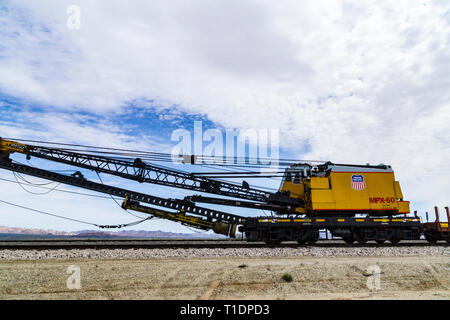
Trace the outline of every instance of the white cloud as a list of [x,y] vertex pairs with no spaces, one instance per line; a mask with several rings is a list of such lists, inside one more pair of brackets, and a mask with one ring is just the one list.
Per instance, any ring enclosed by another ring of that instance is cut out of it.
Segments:
[[129,126],[125,125],[118,125],[114,120],[107,117],[101,119],[91,115],[85,115],[78,113],[71,114],[63,112],[49,112],[15,111],[14,116],[15,120],[0,121],[0,137],[16,138],[67,143],[73,143],[91,146],[97,146],[117,148],[132,150],[150,150],[156,152],[166,152],[168,148],[168,140],[167,142],[152,135],[152,132],[142,132],[140,136],[133,135],[128,132]]
[[[450,139],[448,127],[450,110],[450,26],[449,3],[444,1],[281,1],[131,1],[22,1],[7,2],[12,9],[0,17],[0,91],[58,108],[87,110],[102,113],[120,110],[129,101],[151,98],[166,106],[177,105],[180,111],[204,114],[219,125],[238,128],[280,127],[281,147],[300,152],[307,143],[311,147],[309,154],[298,154],[303,158],[315,158],[354,163],[383,162],[392,164],[408,198],[429,207],[434,204],[448,205],[447,183],[449,179]],[[66,7],[73,4],[81,7],[81,30],[68,30]],[[97,134],[85,135],[90,140]]]

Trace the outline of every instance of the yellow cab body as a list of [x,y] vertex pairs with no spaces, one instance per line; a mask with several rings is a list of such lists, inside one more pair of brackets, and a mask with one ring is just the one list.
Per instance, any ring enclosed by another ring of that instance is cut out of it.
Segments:
[[306,164],[294,166],[287,169],[279,191],[284,192],[289,192],[290,196],[303,200],[306,206],[296,209],[298,213],[313,214],[317,215],[334,213],[345,214],[368,213],[375,215],[392,215],[409,213],[409,202],[403,200],[403,196],[399,182],[395,180],[394,173],[391,167],[386,165],[373,166],[345,165],[336,165],[328,163],[315,168]]

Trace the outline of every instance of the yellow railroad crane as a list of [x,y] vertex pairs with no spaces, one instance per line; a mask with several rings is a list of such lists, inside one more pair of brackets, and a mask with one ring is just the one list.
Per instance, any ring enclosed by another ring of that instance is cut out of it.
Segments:
[[[327,163],[316,165],[305,163],[294,164],[285,170],[279,190],[273,193],[265,190],[252,187],[244,180],[241,184],[214,179],[194,173],[171,169],[146,162],[138,158],[131,159],[121,156],[106,156],[104,152],[96,152],[92,149],[87,152],[65,148],[49,147],[48,144],[38,145],[3,139],[0,138],[0,168],[30,175],[124,198],[123,208],[140,212],[233,237],[237,228],[246,235],[247,241],[264,241],[268,243],[275,243],[294,240],[300,243],[314,243],[318,238],[319,230],[324,229],[350,243],[356,241],[363,243],[372,239],[380,243],[388,240],[395,243],[403,239],[419,239],[421,230],[420,218],[406,216],[409,211],[409,202],[404,200],[399,182],[395,180],[394,172],[389,165],[355,165]],[[28,159],[37,158],[90,170],[144,183],[149,183],[212,194],[220,197],[206,197],[202,195],[194,195],[181,199],[167,199],[89,181],[79,172],[69,176],[21,164],[10,159],[13,153],[24,154]],[[269,210],[273,213],[273,217],[243,217],[214,209],[197,206],[198,202],[235,207]]]

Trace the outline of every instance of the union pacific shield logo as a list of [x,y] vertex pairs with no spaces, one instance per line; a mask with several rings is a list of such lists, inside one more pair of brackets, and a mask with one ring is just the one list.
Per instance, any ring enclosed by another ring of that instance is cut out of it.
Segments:
[[351,178],[351,185],[353,189],[357,190],[361,190],[365,189],[365,185],[364,176],[362,175],[352,175]]

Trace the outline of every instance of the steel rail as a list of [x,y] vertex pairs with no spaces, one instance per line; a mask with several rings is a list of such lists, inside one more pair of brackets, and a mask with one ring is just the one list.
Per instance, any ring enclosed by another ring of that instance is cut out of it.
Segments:
[[116,239],[59,239],[55,240],[43,239],[37,240],[0,240],[0,250],[41,250],[64,249],[136,249],[140,248],[145,249],[165,249],[218,248],[297,248],[306,247],[329,248],[372,248],[395,247],[447,247],[450,245],[446,242],[434,243],[429,243],[425,240],[421,241],[406,241],[395,244],[388,243],[380,244],[375,243],[355,244],[348,244],[340,240],[319,240],[316,244],[303,245],[293,242],[289,242],[273,245],[269,245],[262,242],[249,242],[238,240],[216,240],[194,239]]

